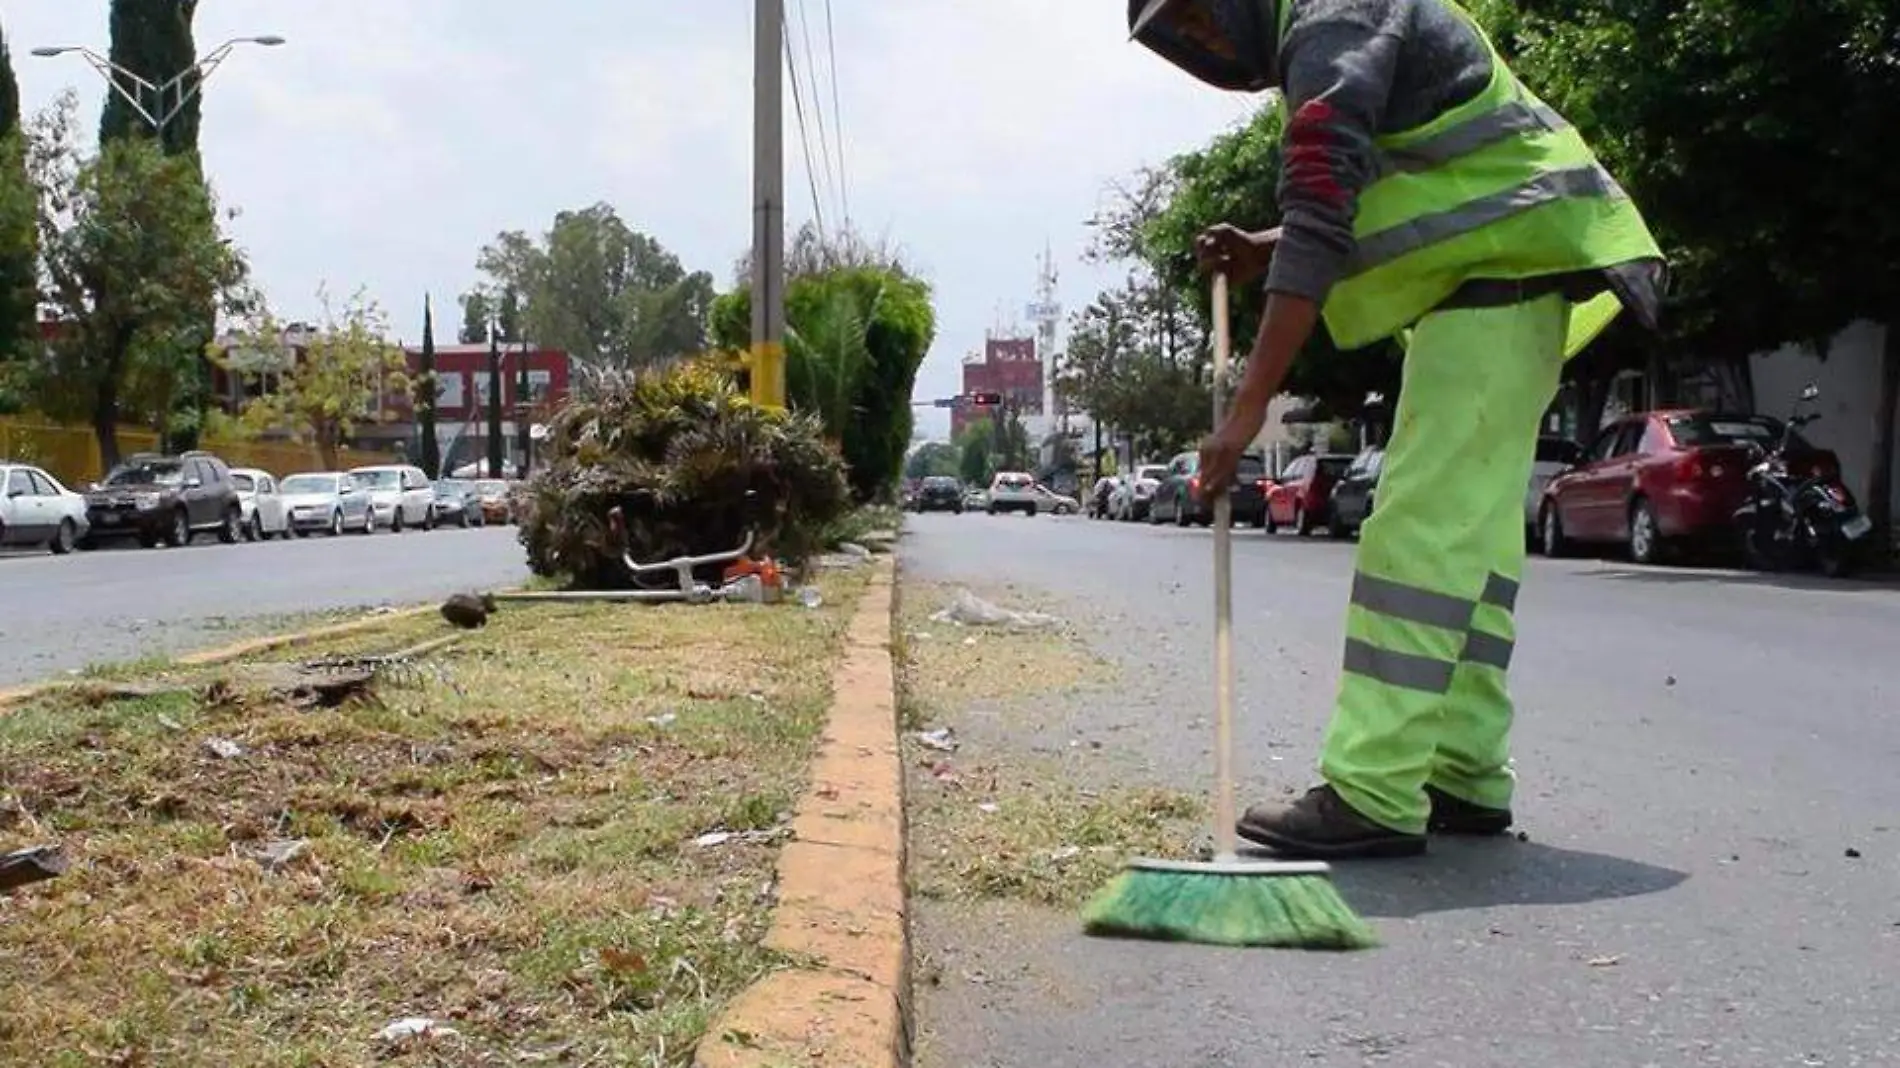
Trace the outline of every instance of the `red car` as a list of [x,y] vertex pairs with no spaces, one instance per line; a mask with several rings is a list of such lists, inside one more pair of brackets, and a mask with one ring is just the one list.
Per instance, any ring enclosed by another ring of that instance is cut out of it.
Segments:
[[1329,523],[1330,494],[1334,485],[1352,464],[1355,457],[1344,454],[1310,454],[1294,459],[1281,474],[1277,482],[1262,482],[1267,501],[1265,526],[1270,534],[1281,526],[1292,526],[1302,537]]
[[[1577,464],[1549,481],[1540,510],[1538,547],[1549,556],[1565,555],[1575,544],[1627,545],[1632,559],[1645,564],[1661,561],[1676,545],[1725,539],[1732,531],[1732,516],[1748,495],[1746,472],[1752,463],[1751,446],[1772,449],[1785,431],[1781,420],[1759,415],[1737,415],[1695,410],[1664,410],[1626,417],[1604,427]],[[1791,470],[1798,475],[1838,475],[1838,461],[1832,452],[1816,449],[1797,434],[1791,437]]]

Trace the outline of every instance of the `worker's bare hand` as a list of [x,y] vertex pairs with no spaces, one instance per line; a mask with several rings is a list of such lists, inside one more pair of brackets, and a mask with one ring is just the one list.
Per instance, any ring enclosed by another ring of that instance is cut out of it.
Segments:
[[1202,232],[1195,240],[1195,253],[1198,265],[1204,273],[1225,273],[1233,283],[1246,283],[1263,274],[1271,261],[1272,249],[1280,238],[1281,230],[1277,228],[1259,232],[1249,232],[1227,224],[1218,224]]
[[1211,501],[1227,492],[1233,483],[1242,457],[1258,432],[1258,426],[1249,427],[1247,419],[1230,416],[1216,432],[1205,439],[1200,447],[1199,491],[1204,500]]

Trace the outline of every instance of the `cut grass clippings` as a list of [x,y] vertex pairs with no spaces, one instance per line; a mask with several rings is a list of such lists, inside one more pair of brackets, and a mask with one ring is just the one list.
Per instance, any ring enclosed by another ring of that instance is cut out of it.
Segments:
[[[0,897],[0,1064],[272,1065],[599,1063],[682,1065],[724,1002],[781,961],[758,944],[768,922],[776,846],[827,711],[832,663],[867,575],[827,574],[824,607],[504,605],[487,626],[431,657],[429,669],[379,680],[374,698],[330,709],[299,709],[211,684],[240,674],[244,665],[155,671],[186,690],[105,703],[76,692],[46,694],[0,717],[0,851],[57,841],[73,861],[66,875]],[[394,651],[449,629],[427,616],[258,660]],[[404,1017],[426,1017],[455,1033],[386,1043],[376,1033]],[[207,741],[234,741],[242,753],[220,757]]]
[[[1133,855],[1182,856],[1205,810],[1200,799],[1168,790],[1124,787],[1088,790],[1069,782],[1059,761],[1033,758],[997,747],[977,753],[968,739],[956,753],[942,752],[906,738],[912,844],[910,879],[913,892],[923,898],[972,901],[1005,899],[1062,909],[1078,907]],[[906,582],[899,609],[899,707],[907,732],[957,726],[975,704],[1004,719],[1038,717],[1055,694],[1085,692],[1112,684],[1115,672],[1063,629],[1011,630],[956,626],[928,618],[954,596],[955,588]],[[1037,610],[1017,591],[972,591],[1013,610]]]

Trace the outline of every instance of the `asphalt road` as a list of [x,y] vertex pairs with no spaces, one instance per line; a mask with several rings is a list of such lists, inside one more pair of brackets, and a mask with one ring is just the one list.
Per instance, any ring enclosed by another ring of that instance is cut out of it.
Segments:
[[0,556],[0,688],[91,665],[180,652],[235,640],[237,632],[268,628],[280,618],[327,610],[429,601],[463,589],[495,587],[524,581],[528,574],[514,526],[282,540],[224,545],[205,535],[184,549],[107,549],[58,557],[41,553]]
[[[1334,881],[1382,933],[1384,948],[1348,956],[1122,943],[1082,938],[1069,916],[999,933],[926,901],[915,905],[920,947],[944,965],[942,986],[920,984],[917,999],[925,1065],[979,1068],[1340,1065],[1439,1066],[1900,1066],[1900,589],[1541,558],[1531,562],[1519,606],[1516,751],[1519,823],[1529,841],[1435,842],[1428,858],[1340,865]],[[900,551],[908,577],[1019,586],[1048,593],[1131,678],[1115,694],[1043,709],[1011,734],[975,718],[955,724],[971,761],[986,743],[1062,751],[1070,737],[1114,779],[1205,789],[1211,700],[1210,537],[1206,532],[1064,519],[914,516]],[[1336,680],[1352,546],[1244,531],[1236,535],[1236,631],[1246,802],[1306,786]]]

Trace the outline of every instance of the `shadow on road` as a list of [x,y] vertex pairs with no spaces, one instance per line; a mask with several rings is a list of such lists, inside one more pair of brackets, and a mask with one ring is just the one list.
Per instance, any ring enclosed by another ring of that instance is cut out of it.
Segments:
[[1621,858],[1505,838],[1479,841],[1433,840],[1431,856],[1414,860],[1340,864],[1334,866],[1333,879],[1348,901],[1365,915],[1388,918],[1410,918],[1433,913],[1513,906],[1562,906],[1642,896],[1671,889],[1689,878],[1687,873]]
[[1842,594],[1892,592],[1900,588],[1900,575],[1877,574],[1847,579],[1830,579],[1817,574],[1748,572],[1724,570],[1698,571],[1693,570],[1613,567],[1592,571],[1577,572],[1578,576],[1605,580],[1669,585],[1712,584],[1754,586],[1778,589]]

